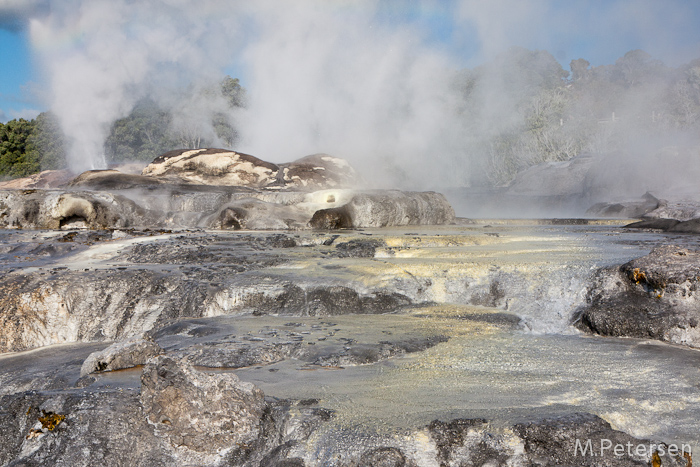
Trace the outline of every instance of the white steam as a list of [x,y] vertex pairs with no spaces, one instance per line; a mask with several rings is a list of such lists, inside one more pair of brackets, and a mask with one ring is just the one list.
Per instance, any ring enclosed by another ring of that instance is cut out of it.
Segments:
[[103,144],[113,121],[127,115],[139,98],[149,95],[156,97],[167,95],[169,91],[211,75],[219,77],[222,68],[229,63],[233,47],[238,40],[234,12],[221,1],[200,1],[195,3],[184,0],[155,1],[101,0],[66,0],[52,3],[50,14],[33,19],[29,25],[32,41],[46,69],[49,84],[50,108],[56,113],[69,140],[69,163],[75,171],[104,167]]
[[[488,164],[483,139],[506,130],[523,116],[512,82],[482,66],[483,77],[470,97],[456,85],[465,79],[457,70],[485,63],[514,44],[563,52],[578,37],[600,33],[609,37],[612,23],[639,25],[639,34],[652,27],[650,15],[633,11],[636,4],[658,10],[651,0],[617,0],[612,7],[598,6],[610,17],[601,22],[576,5],[565,8],[551,0],[456,0],[451,2],[372,0],[329,2],[317,0],[280,1],[176,0],[63,0],[38,9],[30,24],[31,38],[47,73],[51,109],[57,114],[70,141],[70,164],[75,171],[104,167],[103,144],[113,120],[126,116],[140,98],[148,97],[173,113],[173,127],[184,142],[197,138],[218,141],[211,122],[211,113],[226,114],[241,136],[235,149],[275,162],[287,162],[311,153],[325,152],[348,159],[371,183],[419,189],[440,186],[464,186],[473,181],[474,173]],[[232,65],[241,71],[248,98],[247,109],[229,110],[221,100],[202,92],[219,82]],[[423,23],[381,17],[387,6],[446,17],[454,30],[437,41]],[[655,40],[669,44],[673,38],[657,35]],[[672,13],[659,11],[656,16],[673,17]],[[472,49],[465,57],[461,47]],[[187,96],[181,90],[195,90]]]
[[246,50],[244,61],[250,73],[250,107],[241,119],[242,145],[253,154],[278,162],[320,151],[347,158],[367,176],[381,174],[383,179],[389,173],[394,181],[419,183],[415,175],[420,174],[424,181],[444,172],[436,161],[459,149],[461,136],[456,119],[448,118],[454,113],[455,97],[450,88],[452,74],[448,57],[435,50],[423,47],[419,30],[382,27],[373,20],[372,4],[341,15],[323,8],[305,8],[295,12],[294,21],[289,21],[288,12],[271,7],[258,16],[259,39]]

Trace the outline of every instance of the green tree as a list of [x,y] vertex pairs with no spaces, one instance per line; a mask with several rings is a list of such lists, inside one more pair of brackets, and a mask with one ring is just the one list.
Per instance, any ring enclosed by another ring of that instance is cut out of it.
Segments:
[[239,107],[246,107],[247,103],[247,98],[245,89],[241,86],[238,78],[233,78],[227,75],[220,84],[220,91],[226,100],[228,105],[230,108]]
[[34,129],[34,121],[30,121],[23,119],[17,119],[9,121],[5,124],[0,124],[0,176],[18,177],[25,176],[38,171],[40,166],[39,161],[34,154],[27,152],[28,141]]
[[39,160],[40,170],[51,170],[62,169],[67,166],[66,157],[66,145],[65,136],[55,115],[50,112],[42,112],[35,118],[33,130],[28,139],[26,150],[31,160]]
[[159,107],[156,103],[149,99],[140,100],[130,114],[126,117],[114,122],[105,143],[105,153],[108,159],[113,162],[121,162],[131,160],[149,161],[161,154],[175,148],[177,144],[169,134],[169,127],[171,119],[171,115]]

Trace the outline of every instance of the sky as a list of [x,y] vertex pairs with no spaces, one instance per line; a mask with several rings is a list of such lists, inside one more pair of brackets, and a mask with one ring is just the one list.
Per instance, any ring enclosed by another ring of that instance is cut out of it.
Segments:
[[[571,59],[584,58],[594,65],[610,64],[629,50],[643,49],[668,65],[675,66],[700,57],[700,0],[645,0],[501,1],[446,1],[390,0],[376,2],[374,16],[379,27],[393,28],[408,25],[418,32],[420,45],[438,49],[449,55],[457,68],[477,66],[511,45],[547,50],[557,58],[566,70]],[[49,104],[42,90],[46,85],[45,71],[36,61],[28,27],[33,16],[45,15],[61,0],[0,0],[0,122],[15,118],[32,118],[39,112],[47,109]],[[226,72],[242,79],[244,86],[250,78],[245,67],[234,56],[225,67]],[[353,8],[365,8],[346,1],[335,1],[340,14],[352,14]],[[493,31],[489,45],[483,42],[484,31]]]

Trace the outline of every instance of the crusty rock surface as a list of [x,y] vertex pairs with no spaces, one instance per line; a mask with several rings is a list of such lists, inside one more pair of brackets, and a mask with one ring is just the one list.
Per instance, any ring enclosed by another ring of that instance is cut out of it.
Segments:
[[660,205],[661,201],[651,194],[646,193],[641,200],[637,200],[614,202],[603,202],[595,204],[586,211],[586,215],[598,217],[631,218],[640,218],[657,209]]
[[193,150],[177,150],[166,153],[157,158],[143,170],[142,175],[156,180],[190,184],[240,186],[258,188],[315,190],[331,188],[344,188],[357,187],[359,180],[356,173],[347,161],[325,154],[310,155],[292,162],[278,165],[264,161],[253,156],[222,149],[197,149]]
[[279,166],[259,159],[249,155],[221,149],[195,149],[191,150],[177,150],[168,152],[160,156],[143,169],[142,175],[175,182],[208,185],[219,185],[242,186],[261,188],[276,184]]
[[31,229],[70,229],[79,228],[88,229],[127,228],[139,224],[148,216],[148,212],[129,199],[119,194],[88,192],[76,192],[33,190],[0,190],[0,228]]
[[[311,192],[248,190],[208,187],[193,191],[162,184],[155,184],[152,191],[114,190],[110,192],[97,191],[33,190],[0,190],[0,228],[27,229],[71,229],[178,228],[202,228],[232,230],[285,230],[381,227],[395,225],[429,225],[451,223],[454,219],[454,211],[443,195],[431,192],[328,190]],[[318,222],[319,215],[330,210],[342,211],[343,223]]]
[[0,189],[43,189],[56,188],[70,181],[75,175],[68,170],[46,170],[26,177],[20,178],[0,182]]
[[111,371],[133,367],[144,364],[151,358],[164,353],[160,346],[151,340],[138,337],[132,337],[123,341],[117,342],[102,350],[93,353],[89,355],[82,365],[80,375],[84,376],[92,373],[106,371]]
[[282,176],[285,186],[303,189],[314,188],[346,188],[357,187],[360,181],[357,174],[350,164],[343,159],[338,158],[325,154],[315,154],[302,158],[290,163],[280,165]]
[[138,188],[163,184],[163,181],[157,178],[133,174],[123,173],[114,169],[107,170],[91,170],[82,173],[70,181],[66,186],[94,190],[118,190]]
[[700,253],[675,246],[664,246],[655,249],[648,255],[631,261],[620,266],[604,268],[598,271],[589,292],[587,303],[577,317],[577,328],[608,336],[620,336],[655,339],[681,345],[700,348],[700,303],[697,298],[700,288]]
[[513,424],[496,430],[484,419],[435,420],[427,426],[404,430],[401,435],[389,436],[358,430],[344,430],[343,445],[320,445],[313,435],[333,422],[333,412],[317,406],[318,400],[265,402],[259,389],[230,375],[205,374],[173,359],[162,357],[150,363],[144,370],[141,390],[127,390],[29,392],[0,397],[0,465],[20,466],[67,465],[85,467],[96,465],[147,465],[156,467],[178,465],[240,466],[367,467],[437,465],[441,466],[466,465],[610,466],[615,467],[661,465],[667,467],[691,467],[692,458],[687,452],[669,453],[668,446],[660,442],[635,438],[612,428],[609,423],[592,414],[574,413]]
[[455,218],[454,210],[442,194],[431,192],[405,192],[390,190],[392,191],[358,193],[346,204],[340,207],[316,211],[309,224],[314,228],[321,229],[348,228],[353,227],[361,228],[427,224],[431,225],[447,224],[453,222]]
[[204,453],[214,454],[236,445],[253,445],[261,436],[263,419],[267,408],[262,391],[250,383],[241,382],[235,374],[207,374],[195,370],[188,362],[164,356],[151,360],[143,369],[140,400],[146,420],[155,427],[156,436],[163,437],[175,448]]

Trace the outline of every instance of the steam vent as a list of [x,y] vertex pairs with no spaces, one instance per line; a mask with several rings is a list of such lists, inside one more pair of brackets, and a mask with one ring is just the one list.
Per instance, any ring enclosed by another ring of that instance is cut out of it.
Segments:
[[[85,172],[67,183],[58,175],[39,177],[13,182],[11,190],[0,190],[0,227],[24,229],[60,229],[187,228],[267,230],[316,228],[323,229],[445,224],[454,221],[454,211],[443,195],[432,192],[378,191],[358,190],[360,182],[355,171],[345,160],[324,154],[311,155],[289,163],[276,165],[249,155],[221,149],[173,150],[160,156],[147,166],[140,175],[123,173],[116,170],[97,170]],[[42,189],[22,189],[35,187],[41,182]]]

